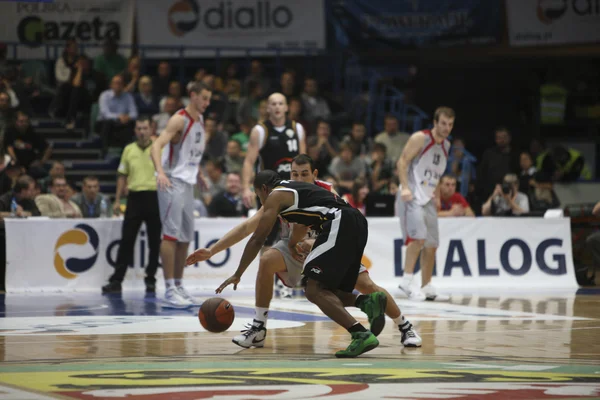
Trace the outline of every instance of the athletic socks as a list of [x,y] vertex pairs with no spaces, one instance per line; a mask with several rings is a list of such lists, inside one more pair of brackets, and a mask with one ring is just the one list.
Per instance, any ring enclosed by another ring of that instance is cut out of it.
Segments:
[[268,317],[269,308],[255,307],[255,315],[254,320],[262,322],[264,327],[266,327],[266,325]]
[[182,279],[174,279],[174,282],[175,286],[179,287],[182,286]]
[[175,286],[175,280],[173,279],[166,279],[165,281],[166,289],[174,288]]
[[395,325],[398,326],[402,325],[405,319],[403,315],[402,315],[398,317],[393,319]]
[[402,323],[398,325],[399,328],[401,332],[405,332],[411,329],[412,325],[411,323],[402,316],[401,319],[402,319]]
[[410,287],[411,283],[412,283],[413,277],[415,275],[406,273],[403,275],[402,282],[403,286]]
[[367,329],[362,325],[358,322],[356,322],[353,326],[347,329],[349,333],[362,332],[367,332]]

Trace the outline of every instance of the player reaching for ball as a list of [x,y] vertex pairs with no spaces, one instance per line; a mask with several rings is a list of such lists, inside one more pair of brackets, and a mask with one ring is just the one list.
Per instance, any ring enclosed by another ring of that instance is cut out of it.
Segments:
[[[294,287],[299,284],[303,268],[303,262],[297,259],[296,251],[290,249],[291,231],[288,222],[282,221],[284,235],[281,240],[261,256],[256,281],[256,312],[252,327],[234,338],[233,342],[243,347],[263,347],[266,334],[266,325],[269,307],[273,294],[273,275],[277,274],[287,285]],[[377,292],[385,292],[387,299],[387,306],[385,312],[394,321],[401,333],[401,343],[407,347],[420,347],[422,341],[409,322],[402,315],[392,296],[384,289],[375,284],[371,279],[366,269],[361,265],[355,289],[364,294],[371,294]],[[208,249],[199,249],[188,257],[188,265],[205,260],[239,242],[255,230],[262,213],[262,209],[252,217],[233,229]],[[332,190],[330,184],[317,180],[318,172],[314,167],[312,159],[305,155],[299,155],[293,159],[291,175],[292,180],[316,184],[328,190]],[[306,239],[298,244],[310,252],[313,239]],[[365,306],[361,298],[355,305],[364,310]]]

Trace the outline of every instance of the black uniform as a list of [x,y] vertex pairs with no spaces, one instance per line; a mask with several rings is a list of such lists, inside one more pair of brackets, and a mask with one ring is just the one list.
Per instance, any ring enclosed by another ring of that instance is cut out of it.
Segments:
[[351,293],[354,288],[359,272],[361,261],[368,236],[368,226],[366,218],[361,213],[335,194],[314,184],[301,182],[283,181],[273,191],[289,191],[295,194],[295,204],[278,214],[291,223],[296,223],[311,227],[316,230],[318,234],[311,252],[305,260],[303,275],[321,282],[333,290],[337,289]]

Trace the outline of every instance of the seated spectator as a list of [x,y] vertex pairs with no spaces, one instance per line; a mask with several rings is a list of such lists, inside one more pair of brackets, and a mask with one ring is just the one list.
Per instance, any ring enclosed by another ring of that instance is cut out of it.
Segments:
[[[186,96],[183,96],[182,91],[181,84],[176,81],[172,81],[169,86],[168,95],[174,98],[177,104],[177,109],[185,108],[190,102],[190,98]],[[159,112],[165,112],[165,108],[166,96],[160,100],[159,105]]]
[[124,82],[124,91],[128,92],[133,94],[138,88],[138,83],[140,76],[141,61],[139,56],[135,55],[130,57],[128,61],[126,70],[122,71],[121,75],[123,76]]
[[11,191],[15,184],[17,179],[23,174],[23,168],[19,164],[14,161],[10,161],[0,173],[0,195]]
[[545,213],[548,209],[557,208],[560,206],[560,202],[556,194],[553,189],[553,184],[550,178],[543,173],[537,171],[531,178],[528,183],[529,185],[529,189],[527,193],[529,196],[530,210],[539,213]]
[[381,194],[389,194],[389,184],[394,174],[394,163],[387,157],[385,144],[375,143],[371,154],[371,162],[369,174],[370,182],[373,192]]
[[410,136],[409,134],[400,132],[399,129],[398,118],[392,114],[385,115],[384,124],[384,130],[375,137],[375,142],[384,144],[387,149],[387,156],[395,163],[399,158]]
[[[352,145],[355,150],[355,154],[360,157],[363,158],[369,155],[373,146],[373,142],[370,138],[366,136],[366,130],[365,125],[361,122],[353,122],[351,129],[350,134],[345,136],[341,141]],[[384,144],[384,148],[387,149]]]
[[61,177],[55,177],[51,183],[51,194],[42,194],[35,199],[36,204],[42,216],[45,216],[53,218],[81,218],[82,214],[80,209],[74,202],[69,200],[69,189],[66,179]]
[[[4,138],[4,133],[6,129],[12,122],[14,118],[13,112],[11,106],[10,99],[9,95],[5,92],[0,92],[0,138]],[[0,146],[1,147],[5,146]]]
[[306,78],[304,82],[304,90],[301,96],[303,101],[304,116],[311,124],[316,122],[319,119],[329,119],[331,116],[331,112],[328,103],[323,97],[319,95],[317,81],[313,78]]
[[[89,176],[83,179],[82,192],[72,196],[71,200],[78,206],[81,211],[83,218],[89,218],[110,217],[112,216],[113,208],[109,199],[104,195],[99,193],[100,188],[98,179],[93,176]],[[106,209],[104,211],[104,216],[103,213],[102,206],[103,202]]]
[[343,198],[345,200],[353,207],[357,209],[364,215],[366,215],[366,199],[369,193],[369,187],[367,182],[363,179],[356,179],[352,184],[350,193],[344,195]]
[[164,111],[152,116],[153,124],[154,136],[159,136],[165,129],[169,119],[178,109],[178,107],[176,99],[168,95],[164,104]]
[[366,174],[366,170],[364,161],[354,155],[353,150],[349,144],[342,143],[340,146],[340,153],[332,162],[329,171],[331,174],[337,181],[339,187],[344,188],[348,191],[352,190],[356,180],[359,179],[365,179]]
[[242,89],[244,96],[251,92],[249,87],[251,81],[258,82],[261,87],[262,93],[269,93],[271,84],[270,79],[264,75],[264,69],[261,61],[257,60],[252,60],[250,66],[250,71],[244,80]]
[[307,138],[308,155],[314,160],[315,168],[321,171],[328,171],[332,161],[337,155],[338,142],[336,138],[331,135],[330,125],[327,121],[321,120],[316,125],[316,135]]
[[100,95],[99,102],[99,116],[103,124],[102,133],[103,147],[105,151],[110,146],[122,148],[130,142],[133,136],[133,132],[135,120],[138,116],[138,113],[133,96],[129,93],[123,91],[123,78],[119,75],[115,75],[111,81],[111,88],[105,91]]
[[204,163],[205,179],[206,189],[202,195],[204,203],[209,206],[212,200],[212,198],[225,189],[226,185],[226,177],[223,170],[225,168],[220,160],[209,157],[207,157]]
[[507,174],[502,185],[497,184],[492,194],[482,206],[482,214],[485,216],[515,216],[528,213],[530,209],[528,195],[518,191],[519,185],[519,180],[515,174]]
[[261,116],[259,110],[262,98],[264,93],[262,87],[258,82],[250,81],[248,84],[248,95],[239,100],[236,116],[238,124],[241,124],[251,118],[255,120],[260,120]]
[[225,186],[225,190],[220,192],[213,197],[208,208],[209,217],[236,217],[247,216],[248,210],[243,203],[241,195],[241,178],[239,173],[231,172],[227,174]]
[[438,209],[438,217],[461,217],[465,216],[474,218],[475,214],[466,199],[461,194],[456,191],[457,185],[457,179],[451,175],[443,175],[440,181],[440,203]]
[[291,98],[297,95],[296,88],[295,79],[295,75],[288,71],[281,73],[280,83],[280,87],[277,91],[283,94],[286,98],[289,104]]
[[218,131],[217,121],[211,117],[207,117],[204,121],[206,137],[206,142],[204,154],[215,159],[224,157],[226,151],[227,143],[229,139],[227,133],[223,131]]
[[20,107],[20,102],[18,97],[13,89],[9,79],[5,76],[0,76],[0,92],[4,92],[8,95],[10,100],[9,104],[12,110],[16,110]]
[[474,181],[476,174],[475,163],[477,160],[470,152],[466,150],[464,140],[458,137],[453,139],[448,158],[446,173],[453,175],[457,181],[457,190],[463,197],[467,197],[469,193],[474,192]]
[[153,77],[153,83],[152,87],[156,98],[162,98],[168,95],[170,82],[172,81],[171,76],[171,68],[170,64],[166,61],[161,61],[158,66],[157,71],[157,75]]
[[218,121],[223,121],[226,116],[228,116],[228,110],[229,102],[227,97],[222,91],[215,88],[215,76],[211,74],[207,74],[201,81],[211,90],[212,94],[210,99],[210,103],[206,109],[204,114],[205,118],[209,117],[214,119]]
[[586,164],[585,160],[581,152],[570,148],[568,149],[558,144],[549,151],[544,152],[537,157],[537,169],[547,176],[551,177],[553,181],[560,182],[573,182],[581,179],[590,180],[592,176],[589,168]]
[[269,119],[268,108],[268,100],[264,99],[260,101],[258,111],[259,116],[258,118],[258,122],[263,122]]
[[40,178],[46,175],[43,165],[48,161],[52,153],[52,148],[44,138],[34,130],[30,123],[29,117],[24,113],[20,111],[16,113],[16,119],[13,125],[6,130],[4,139],[4,143],[8,153],[14,161],[18,163],[28,171],[30,175],[36,178]]
[[49,193],[50,191],[51,182],[52,178],[59,177],[65,177],[65,168],[64,164],[60,161],[54,161],[49,172],[49,175],[39,180],[40,185],[40,189],[42,193]]
[[236,140],[230,139],[227,144],[227,148],[225,158],[225,168],[228,173],[241,173],[245,157],[242,153],[240,143]]
[[288,100],[288,113],[287,118],[291,120],[295,121],[301,124],[305,130],[305,136],[307,137],[311,135],[310,125],[303,117],[303,109],[302,102],[299,98],[295,97],[290,97]]
[[537,172],[537,170],[533,163],[533,160],[529,152],[522,152],[520,155],[520,164],[519,187],[519,191],[525,193],[530,193],[530,184]]
[[251,130],[257,123],[256,119],[250,118],[243,122],[240,126],[240,131],[232,136],[231,139],[239,142],[241,146],[242,150],[242,155],[246,156],[245,155],[248,148],[249,139]]
[[106,81],[111,81],[113,77],[122,72],[127,66],[127,62],[124,57],[117,53],[117,44],[115,40],[111,38],[105,40],[103,47],[103,53],[97,56],[94,60],[94,70],[102,73]]
[[144,76],[139,79],[138,91],[134,95],[136,105],[139,115],[153,115],[158,113],[159,109],[157,100],[152,91],[152,79],[148,76]]
[[65,47],[60,57],[56,60],[54,69],[56,85],[59,88],[63,84],[71,82],[75,74],[79,57],[77,41],[74,39],[67,39]]
[[17,179],[15,184],[12,190],[0,196],[0,217],[10,217],[12,212],[12,200],[14,199],[17,204],[16,216],[18,217],[41,216],[40,212],[37,207],[35,201],[35,180],[29,176],[23,175]]

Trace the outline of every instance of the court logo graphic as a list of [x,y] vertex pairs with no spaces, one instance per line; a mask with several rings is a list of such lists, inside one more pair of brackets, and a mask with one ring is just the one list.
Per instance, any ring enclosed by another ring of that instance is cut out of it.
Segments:
[[182,0],[173,4],[168,11],[168,22],[170,30],[175,36],[180,37],[195,29],[200,19],[200,12],[197,3],[193,0]]
[[550,24],[556,20],[560,18],[566,13],[568,6],[567,0],[538,0],[537,13],[539,20],[545,24]]
[[[74,279],[80,274],[92,268],[96,261],[98,256],[99,238],[97,233],[94,228],[86,224],[77,224],[74,228],[62,233],[55,244],[54,253],[54,266],[59,275],[67,279]],[[93,254],[88,256],[92,251],[93,249]],[[80,256],[82,253],[87,255]]]

